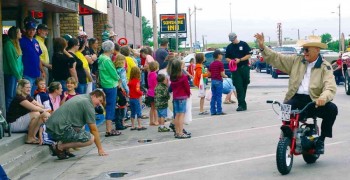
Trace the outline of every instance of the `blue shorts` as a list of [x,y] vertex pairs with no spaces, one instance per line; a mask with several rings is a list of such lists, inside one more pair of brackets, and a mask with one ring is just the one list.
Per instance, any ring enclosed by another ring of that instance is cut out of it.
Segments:
[[167,108],[162,108],[164,109],[157,109],[159,119],[160,118],[166,118],[167,116]]
[[130,98],[130,102],[128,103],[130,103],[131,113],[131,118],[135,118],[136,119],[141,118],[141,109],[140,100],[138,99],[134,99]]
[[174,112],[177,113],[186,113],[186,105],[187,99],[178,100],[177,99],[173,100],[174,102]]

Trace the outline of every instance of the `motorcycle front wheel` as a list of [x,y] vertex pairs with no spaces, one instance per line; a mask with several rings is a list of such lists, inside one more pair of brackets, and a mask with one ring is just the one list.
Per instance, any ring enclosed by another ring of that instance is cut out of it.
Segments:
[[278,170],[282,175],[286,175],[287,174],[291,171],[293,163],[293,154],[290,153],[291,147],[291,139],[287,137],[282,137],[278,143],[276,154],[276,161]]

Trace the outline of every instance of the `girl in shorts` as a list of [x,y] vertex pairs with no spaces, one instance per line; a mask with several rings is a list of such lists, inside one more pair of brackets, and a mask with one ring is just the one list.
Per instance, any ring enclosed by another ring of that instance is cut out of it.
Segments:
[[183,131],[184,118],[186,111],[186,103],[187,99],[191,96],[189,83],[186,75],[182,73],[181,63],[182,62],[178,60],[174,60],[170,63],[172,63],[170,71],[170,76],[171,84],[170,86],[172,90],[173,94],[174,109],[175,117],[174,123],[175,125],[175,138],[184,139],[184,138],[188,138],[192,137],[188,134],[185,134]]
[[[129,94],[130,99],[129,102],[131,110],[131,119],[132,127],[130,130],[144,130],[148,129],[144,127],[141,125],[141,108],[140,99],[143,93],[142,93],[140,85],[141,72],[139,68],[136,66],[135,66],[131,68],[130,76],[130,80],[128,84],[129,90],[130,91]],[[137,118],[138,126],[136,129],[135,125],[135,118]]]
[[[195,56],[196,61],[195,72],[195,76],[193,81],[194,85],[198,87],[199,88],[201,76],[203,76],[203,80],[204,80],[208,77],[208,73],[204,73],[205,71],[203,63],[204,63],[205,58],[203,53],[197,53]],[[199,115],[207,115],[208,113],[208,112],[204,110],[204,106],[205,92],[205,85],[204,87],[204,91],[203,93],[199,93],[200,100],[200,104]],[[204,82],[203,86],[205,84]]]

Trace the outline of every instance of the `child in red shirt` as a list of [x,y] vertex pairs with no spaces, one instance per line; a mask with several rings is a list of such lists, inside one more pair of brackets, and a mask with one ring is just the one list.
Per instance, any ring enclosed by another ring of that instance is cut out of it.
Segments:
[[[148,129],[142,126],[141,125],[141,116],[142,116],[141,112],[140,97],[142,96],[142,92],[140,88],[140,83],[141,73],[140,69],[136,66],[133,66],[130,73],[130,80],[128,84],[129,90],[130,101],[129,102],[131,110],[131,119],[132,127],[130,130],[145,130]],[[138,126],[136,129],[135,125],[134,120],[135,122],[135,116],[136,116],[138,122]]]

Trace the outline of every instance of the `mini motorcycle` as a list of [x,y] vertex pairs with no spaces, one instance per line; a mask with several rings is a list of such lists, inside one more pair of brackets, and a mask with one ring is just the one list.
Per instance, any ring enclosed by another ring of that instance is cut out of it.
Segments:
[[314,163],[319,158],[320,154],[316,154],[315,146],[319,136],[319,128],[317,124],[317,118],[312,116],[312,122],[307,122],[308,118],[301,118],[300,114],[307,112],[308,108],[312,106],[315,106],[315,102],[311,102],[306,105],[302,110],[291,110],[291,105],[279,103],[278,101],[268,100],[267,103],[271,103],[273,110],[277,113],[275,109],[274,104],[278,104],[281,109],[280,116],[281,121],[282,119],[281,133],[276,152],[276,158],[277,168],[279,172],[283,175],[287,174],[291,171],[293,163],[293,159],[294,155],[302,155],[305,162],[309,164]]

